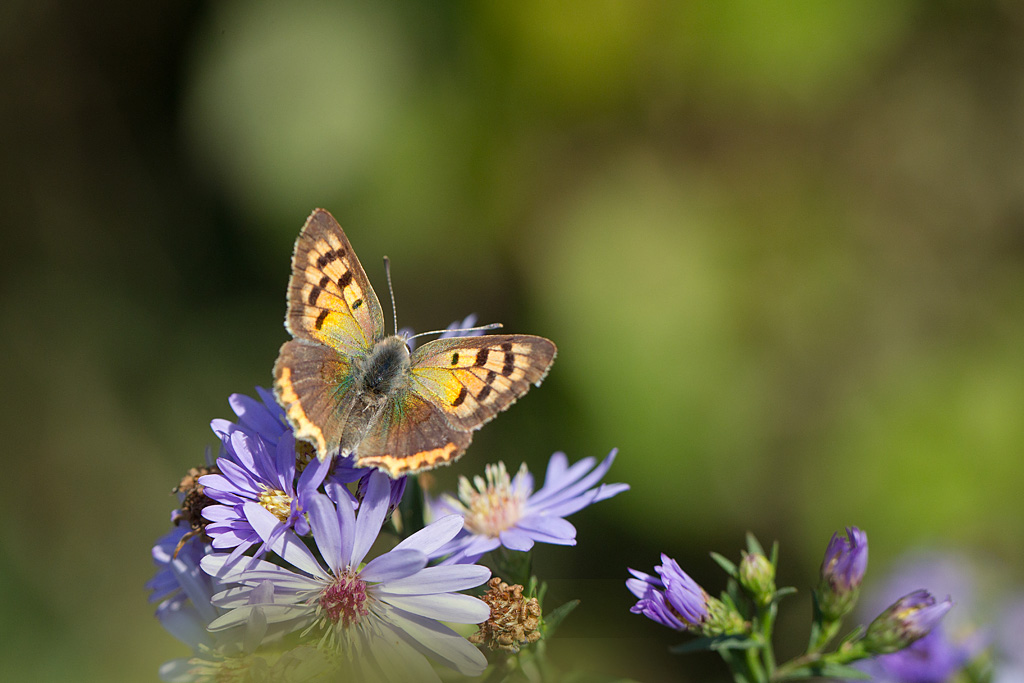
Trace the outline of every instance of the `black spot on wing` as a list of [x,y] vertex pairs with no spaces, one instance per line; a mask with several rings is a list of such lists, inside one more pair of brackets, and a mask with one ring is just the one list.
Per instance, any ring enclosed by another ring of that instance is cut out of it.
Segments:
[[479,349],[475,361],[475,366],[480,367],[484,366],[487,362],[489,354],[490,349],[486,347]]
[[327,276],[321,278],[318,284],[313,286],[309,293],[308,300],[308,305],[315,305],[321,291],[329,284],[330,280]]
[[339,278],[338,283],[339,287],[343,290],[350,284],[354,277],[351,270],[347,271]]
[[320,312],[315,322],[315,329],[320,330],[323,324],[329,313],[329,312],[326,308]]
[[330,263],[338,258],[338,254],[334,250],[329,250],[317,258],[316,263],[317,268],[321,270]]
[[456,352],[452,354],[451,365],[454,366],[458,364],[459,360],[459,354]]
[[462,386],[458,395],[451,404],[453,407],[457,407],[461,405],[465,400],[467,396],[468,392],[465,386]]
[[359,299],[354,302],[353,303],[351,307],[352,311],[356,310],[363,305],[364,301],[361,299]]
[[491,386],[489,384],[485,384],[477,395],[476,398],[477,401],[482,402],[489,396],[492,390]]

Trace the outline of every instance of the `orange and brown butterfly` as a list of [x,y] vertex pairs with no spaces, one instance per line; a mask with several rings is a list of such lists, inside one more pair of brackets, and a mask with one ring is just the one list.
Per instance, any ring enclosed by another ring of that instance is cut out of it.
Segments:
[[283,344],[274,368],[275,394],[298,438],[313,444],[320,459],[353,453],[356,466],[379,468],[393,478],[450,463],[464,453],[475,431],[545,378],[558,349],[549,339],[530,335],[492,335],[436,339],[410,351],[404,336],[385,336],[384,316],[378,299],[343,230],[330,213],[319,208],[309,216],[295,244],[285,326],[294,338]]

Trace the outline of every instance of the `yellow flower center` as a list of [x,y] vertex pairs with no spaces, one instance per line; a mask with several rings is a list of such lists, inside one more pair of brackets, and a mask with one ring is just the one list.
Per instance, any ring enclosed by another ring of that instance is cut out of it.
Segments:
[[292,498],[282,490],[272,489],[263,485],[264,490],[259,497],[259,503],[283,522],[286,522],[290,514]]
[[[487,465],[485,469],[485,478],[475,476],[472,485],[466,477],[460,477],[458,492],[460,501],[448,499],[463,514],[465,521],[465,528],[473,534],[497,537],[501,532],[514,526],[521,517],[526,499],[527,491],[513,491],[510,477],[503,462],[493,465]],[[527,471],[525,464],[520,468],[520,474],[525,475]]]

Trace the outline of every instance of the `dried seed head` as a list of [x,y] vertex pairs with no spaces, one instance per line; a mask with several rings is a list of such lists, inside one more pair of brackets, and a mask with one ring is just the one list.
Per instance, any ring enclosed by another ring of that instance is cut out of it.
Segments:
[[215,466],[191,467],[172,492],[183,494],[181,506],[176,512],[173,519],[175,525],[188,524],[190,530],[179,542],[174,552],[175,557],[187,541],[194,536],[201,536],[203,543],[210,543],[212,539],[204,533],[208,521],[201,515],[203,508],[215,502],[204,494],[204,487],[197,481],[201,477],[208,474],[220,474],[220,470]]
[[523,598],[523,586],[507,584],[497,577],[493,577],[489,582],[490,589],[482,598],[491,608],[490,618],[480,625],[478,632],[469,638],[472,643],[486,645],[489,649],[515,653],[519,651],[521,646],[536,642],[541,636],[539,629],[541,610],[536,598]]

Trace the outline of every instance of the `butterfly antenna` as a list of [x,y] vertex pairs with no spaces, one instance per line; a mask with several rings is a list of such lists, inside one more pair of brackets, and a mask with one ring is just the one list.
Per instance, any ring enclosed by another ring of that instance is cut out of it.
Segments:
[[393,313],[393,319],[395,332],[396,336],[398,334],[397,317],[397,310],[390,272],[390,262],[387,256],[384,256],[383,259],[391,298]]
[[418,337],[435,334],[440,334],[458,332],[472,332],[479,331],[483,332],[496,329],[503,327],[502,323],[492,323],[486,325],[467,328],[449,329],[424,332],[416,334],[409,338],[410,340]]

